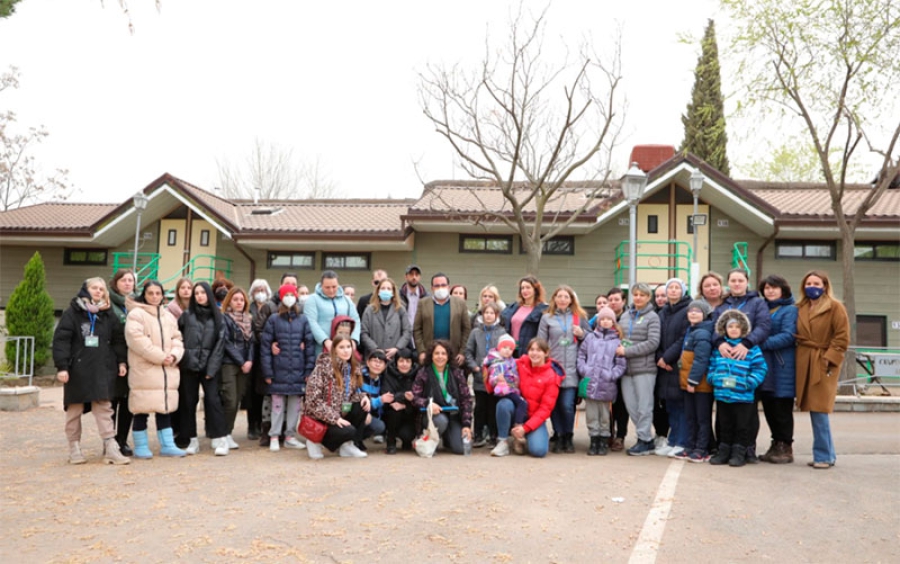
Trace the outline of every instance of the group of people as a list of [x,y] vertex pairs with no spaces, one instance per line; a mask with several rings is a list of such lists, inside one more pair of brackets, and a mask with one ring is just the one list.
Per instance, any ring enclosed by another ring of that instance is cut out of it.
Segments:
[[[391,454],[410,449],[431,419],[445,449],[457,454],[488,445],[492,455],[573,453],[576,405],[584,400],[591,456],[623,450],[630,419],[638,441],[626,451],[631,455],[655,454],[736,466],[758,461],[793,462],[793,406],[811,413],[814,441],[812,467],[829,469],[836,460],[829,424],[849,330],[847,315],[824,272],[812,271],[802,279],[803,296],[795,303],[789,283],[777,275],[762,279],[759,293],[750,290],[747,272],[736,268],[724,279],[713,271],[701,277],[696,300],[682,281],[674,278],[655,290],[642,283],[630,288],[631,306],[618,287],[596,298],[597,313],[589,318],[572,287],[560,284],[547,299],[543,285],[532,275],[519,280],[515,300],[506,305],[493,284],[481,289],[470,312],[467,289],[436,272],[425,289],[420,268],[410,264],[400,286],[382,270],[373,271],[372,292],[352,301],[334,271],[324,270],[313,291],[286,272],[274,293],[266,280],[256,279],[247,291],[223,279],[210,284],[181,278],[167,302],[162,284],[152,280],[135,289],[135,273],[122,269],[107,283],[101,278],[88,278],[63,315],[54,335],[53,356],[64,391],[70,464],[86,462],[80,446],[82,414],[91,410],[103,441],[104,461],[118,465],[153,457],[148,432],[149,414],[154,414],[160,456],[179,457],[200,453],[196,408],[203,388],[205,434],[219,457],[240,446],[232,436],[238,412],[246,407],[248,437],[275,452],[282,448],[303,449],[315,460],[331,451],[345,457],[366,457],[368,438]],[[760,401],[773,436],[766,454],[756,456]]]

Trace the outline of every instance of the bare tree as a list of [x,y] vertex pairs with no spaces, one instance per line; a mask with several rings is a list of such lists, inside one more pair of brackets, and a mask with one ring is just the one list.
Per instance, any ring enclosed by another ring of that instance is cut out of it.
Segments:
[[[0,113],[0,209],[4,211],[50,199],[64,200],[74,191],[68,182],[67,170],[57,169],[49,175],[43,174],[32,151],[36,145],[40,144],[49,134],[43,126],[28,128],[26,132],[15,132],[14,127],[17,121],[15,113],[11,111]],[[19,73],[17,67],[11,67],[0,76],[0,93],[9,88],[18,88]]]
[[[468,177],[487,182],[503,191],[504,209],[484,209],[473,215],[469,210],[464,215],[474,223],[501,223],[520,235],[527,258],[527,272],[538,274],[544,242],[560,233],[594,205],[610,174],[609,160],[620,130],[625,107],[617,94],[621,75],[619,35],[615,38],[612,56],[603,61],[586,41],[574,57],[566,48],[564,61],[552,62],[544,48],[547,9],[536,16],[524,16],[521,9],[510,19],[507,42],[494,51],[487,37],[485,55],[477,69],[467,71],[456,66],[449,67],[429,65],[419,75],[419,99],[425,115],[451,146]],[[571,192],[565,185],[575,174],[587,175],[589,189],[580,191],[579,205],[563,214],[557,204]]]
[[[776,0],[722,0],[738,27],[734,50],[741,55],[739,75],[744,78],[757,107],[774,102],[774,107],[801,119],[815,149],[831,199],[831,207],[840,231],[842,249],[843,299],[850,319],[855,320],[854,244],[856,229],[900,172],[900,156],[898,142],[900,127],[897,111],[897,89],[900,84],[900,6],[892,0],[797,0],[787,3]],[[879,163],[875,182],[855,210],[846,210],[844,200],[850,170],[861,146],[877,156]],[[851,322],[851,342],[856,342],[856,324]]]
[[217,161],[219,177],[219,185],[226,197],[233,198],[289,199],[318,198],[333,198],[340,197],[337,187],[323,172],[319,158],[312,163],[306,163],[294,157],[293,149],[285,148],[256,138],[250,153],[242,163],[234,163],[227,160]]

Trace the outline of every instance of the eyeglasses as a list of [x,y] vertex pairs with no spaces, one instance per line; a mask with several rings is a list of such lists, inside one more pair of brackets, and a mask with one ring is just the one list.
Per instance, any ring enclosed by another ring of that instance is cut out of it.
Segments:
[[433,287],[438,288],[444,288],[449,287],[449,284],[446,283],[442,284],[435,283],[434,285],[433,283]]

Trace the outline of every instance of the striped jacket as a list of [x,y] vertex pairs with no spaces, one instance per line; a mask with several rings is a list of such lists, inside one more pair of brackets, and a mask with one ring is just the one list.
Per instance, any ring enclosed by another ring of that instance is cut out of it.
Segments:
[[[758,346],[752,346],[744,360],[739,360],[722,357],[718,350],[714,348],[711,356],[707,381],[713,386],[715,400],[727,403],[752,403],[754,399],[754,391],[763,381],[768,370],[763,355]],[[725,339],[729,344],[736,345],[740,343],[741,339]]]

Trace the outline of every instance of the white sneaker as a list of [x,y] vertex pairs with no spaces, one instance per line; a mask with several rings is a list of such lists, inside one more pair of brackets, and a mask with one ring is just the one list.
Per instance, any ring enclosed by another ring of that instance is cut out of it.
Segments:
[[214,452],[216,456],[227,456],[229,452],[229,449],[227,441],[224,437],[220,437],[222,438],[213,439],[210,445],[214,448]]
[[504,439],[498,439],[498,443],[491,452],[491,456],[500,457],[507,456],[510,452],[508,440]]
[[367,453],[360,450],[357,446],[353,444],[353,441],[348,441],[341,445],[339,450],[339,454],[341,457],[345,457],[362,458],[367,457]]
[[310,459],[322,459],[324,456],[321,445],[317,443],[307,440],[306,445],[308,455]]
[[654,450],[654,454],[658,456],[668,456],[673,451],[674,447],[669,446],[667,443],[662,446],[658,447]]
[[305,445],[295,437],[287,437],[283,445],[287,448],[298,449],[305,449],[307,445]]
[[654,440],[654,449],[662,447],[667,445],[668,444],[667,439],[667,437],[663,436],[657,436]]
[[199,439],[196,437],[191,438],[188,446],[184,451],[189,455],[194,455],[199,453],[200,449]]
[[240,447],[240,445],[233,439],[232,435],[227,435],[225,438],[228,448],[232,450],[241,448]]
[[375,435],[372,440],[373,440],[373,443],[378,444],[384,444],[385,442],[385,437],[382,435]]
[[671,452],[666,456],[673,458],[677,457],[679,455],[685,451],[684,447],[678,446],[674,446],[676,447],[672,447]]
[[278,437],[271,437],[270,439],[269,450],[272,452],[277,452],[280,450],[279,439]]

